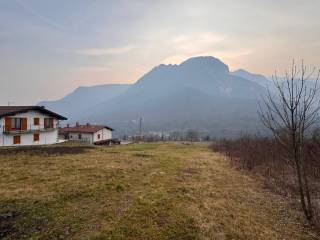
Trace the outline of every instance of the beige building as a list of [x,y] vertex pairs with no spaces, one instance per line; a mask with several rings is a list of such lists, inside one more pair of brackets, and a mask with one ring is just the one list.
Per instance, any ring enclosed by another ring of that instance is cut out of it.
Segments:
[[72,127],[68,126],[64,128],[59,129],[59,138],[61,139],[79,141],[86,143],[93,144],[101,144],[108,141],[112,139],[112,133],[113,129],[107,126],[101,125],[92,125],[88,123],[84,125],[80,125],[79,123],[76,123],[76,125]]

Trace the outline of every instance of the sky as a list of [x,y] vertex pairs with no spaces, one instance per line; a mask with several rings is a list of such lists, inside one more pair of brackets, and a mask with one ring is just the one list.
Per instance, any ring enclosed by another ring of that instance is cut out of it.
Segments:
[[53,0],[0,0],[0,105],[26,105],[35,104],[42,100],[57,100],[80,86],[116,83],[134,83],[144,74],[159,64],[177,64],[193,56],[215,56],[228,65],[232,71],[241,68],[254,73],[259,73],[270,77],[275,71],[282,72],[288,69],[293,58],[297,60],[303,59],[308,66],[320,67],[320,22],[319,18],[320,0],[170,0]]

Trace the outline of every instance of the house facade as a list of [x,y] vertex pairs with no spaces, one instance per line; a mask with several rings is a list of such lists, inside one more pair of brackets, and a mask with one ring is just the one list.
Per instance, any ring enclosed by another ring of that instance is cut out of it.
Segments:
[[53,144],[59,142],[58,136],[59,121],[63,120],[67,120],[68,119],[41,106],[0,106],[0,146],[12,146],[35,145]]
[[92,125],[88,123],[84,125],[80,125],[79,123],[76,123],[76,125],[72,127],[68,126],[59,130],[59,138],[61,139],[78,141],[90,144],[97,144],[101,143],[106,142],[111,139],[112,139],[112,133],[113,129],[107,126],[101,125]]

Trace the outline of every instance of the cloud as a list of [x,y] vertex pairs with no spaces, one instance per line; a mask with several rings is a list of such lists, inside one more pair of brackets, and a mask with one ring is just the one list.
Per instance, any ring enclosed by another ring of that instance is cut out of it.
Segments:
[[232,62],[238,59],[249,55],[252,53],[252,49],[238,46],[233,46],[230,43],[230,39],[225,35],[215,33],[207,32],[201,32],[196,34],[182,35],[177,35],[168,40],[168,45],[171,46],[171,51],[161,62],[165,64],[179,64],[189,58],[199,56],[213,56],[225,61],[229,61]]
[[177,54],[175,55],[174,55],[167,57],[161,61],[161,63],[166,64],[179,64],[186,60],[187,59],[194,56],[191,55]]
[[190,35],[180,35],[173,37],[170,41],[174,43],[183,43],[187,42],[194,41],[201,43],[215,43],[223,41],[226,37],[223,35],[213,33],[209,32],[201,32],[203,33],[199,33]]
[[237,48],[239,49],[222,50],[223,51],[216,50],[218,51],[213,51],[214,54],[218,57],[219,57],[230,60],[236,59],[250,55],[252,52],[253,54],[253,50],[248,48]]
[[227,61],[226,64],[231,63],[239,58],[247,56],[252,53],[252,49],[236,49],[232,50],[214,50],[202,52],[198,52],[193,54],[177,54],[171,55],[162,60],[161,63],[166,64],[179,64],[188,59],[188,58],[200,56],[213,56],[218,58],[223,61]]
[[211,48],[215,45],[220,43],[224,41],[226,38],[226,36],[218,34],[207,32],[202,32],[204,33],[200,33],[189,35],[179,35],[169,40],[169,44],[170,43],[176,47],[174,48],[185,53],[191,54],[195,54],[197,52],[206,51]]
[[82,67],[76,68],[73,70],[80,72],[104,72],[109,71],[112,69],[108,66],[91,66],[89,67]]
[[50,26],[55,29],[59,30],[63,30],[66,29],[62,26],[58,24],[57,24],[48,18],[40,14],[30,6],[29,6],[27,2],[19,0],[16,0],[17,4],[21,7],[26,11],[35,17],[39,19],[44,23]]
[[91,48],[87,49],[77,50],[77,53],[84,55],[91,56],[99,56],[114,55],[118,55],[127,53],[131,51],[136,48],[136,47],[132,45],[129,45],[127,46],[120,47],[116,48]]

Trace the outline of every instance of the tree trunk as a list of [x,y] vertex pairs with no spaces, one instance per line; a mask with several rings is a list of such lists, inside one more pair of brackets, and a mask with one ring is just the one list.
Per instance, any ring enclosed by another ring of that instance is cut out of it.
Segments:
[[303,183],[301,173],[301,165],[299,160],[297,159],[295,159],[297,175],[298,184],[299,188],[300,198],[302,209],[304,213],[306,218],[308,219],[309,215],[307,207],[306,208],[305,195],[303,185]]

